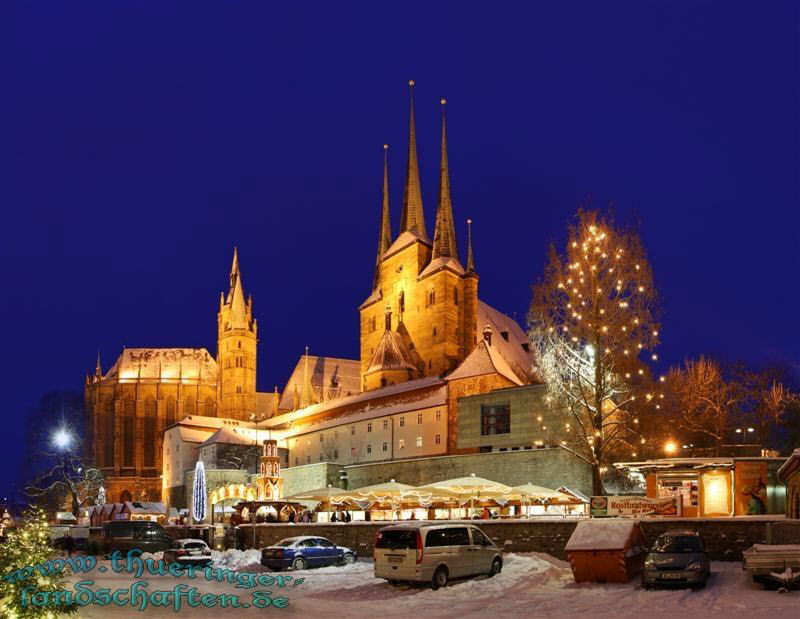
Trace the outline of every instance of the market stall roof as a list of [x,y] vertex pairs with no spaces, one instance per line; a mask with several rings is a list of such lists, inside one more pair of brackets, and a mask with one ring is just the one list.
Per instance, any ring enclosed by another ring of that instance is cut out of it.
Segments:
[[348,491],[341,488],[330,486],[323,488],[319,488],[298,493],[284,498],[287,501],[307,501],[328,502],[333,498],[342,495],[347,495]]
[[417,490],[438,491],[443,491],[461,495],[472,495],[476,497],[483,496],[490,493],[507,495],[513,493],[511,487],[501,483],[476,476],[473,472],[470,476],[445,480],[431,483],[417,487]]
[[523,499],[532,499],[544,502],[558,502],[563,503],[575,500],[571,496],[563,492],[550,489],[529,483],[522,485],[513,487],[511,492],[521,494]]
[[389,482],[371,485],[350,491],[348,496],[355,500],[374,500],[381,501],[393,499],[398,499],[406,497],[414,497],[419,494],[416,488],[410,485],[399,483],[394,480],[390,480]]
[[613,464],[616,468],[634,471],[645,471],[677,469],[686,470],[696,470],[725,468],[732,469],[737,462],[773,462],[780,463],[785,462],[786,458],[778,457],[688,457],[686,458],[666,458],[635,462],[622,462]]

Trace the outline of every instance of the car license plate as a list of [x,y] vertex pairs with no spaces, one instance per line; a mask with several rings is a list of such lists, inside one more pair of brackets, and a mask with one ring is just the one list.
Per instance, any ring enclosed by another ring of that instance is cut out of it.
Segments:
[[672,580],[681,579],[683,578],[683,574],[680,572],[666,572],[668,573],[663,573],[659,575],[661,579],[668,579]]
[[396,555],[389,555],[387,556],[388,562],[395,563],[402,563],[404,559],[404,557]]

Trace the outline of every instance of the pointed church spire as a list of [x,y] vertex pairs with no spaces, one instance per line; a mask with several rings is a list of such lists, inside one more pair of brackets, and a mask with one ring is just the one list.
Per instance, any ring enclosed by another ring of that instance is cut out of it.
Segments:
[[458,259],[458,254],[452,208],[447,150],[446,123],[445,106],[447,101],[442,98],[442,128],[439,201],[436,219],[432,258],[447,257]]
[[245,301],[238,261],[238,252],[235,246],[230,277],[230,290],[228,294],[228,302],[231,306],[230,324],[234,328],[242,328],[247,326],[247,317]]
[[427,240],[421,191],[416,143],[413,92],[414,82],[412,79],[409,83],[410,89],[410,119],[407,173],[400,227],[401,232],[408,230],[414,232],[422,238]]
[[467,268],[467,273],[475,273],[474,258],[472,240],[471,230],[472,220],[467,218],[468,230],[468,245]]
[[97,377],[101,377],[102,375],[102,369],[99,349],[98,348],[97,355],[97,359],[95,371],[95,376]]
[[305,350],[303,372],[303,380],[300,393],[299,401],[299,408],[303,408],[317,402],[312,384],[312,378],[310,373],[308,364],[309,358],[308,352],[309,350],[306,345]]
[[379,240],[376,261],[374,282],[373,289],[377,289],[380,282],[380,266],[382,258],[391,245],[392,241],[389,204],[388,167],[388,144],[384,144],[384,168],[383,183],[382,204],[381,221],[379,233]]

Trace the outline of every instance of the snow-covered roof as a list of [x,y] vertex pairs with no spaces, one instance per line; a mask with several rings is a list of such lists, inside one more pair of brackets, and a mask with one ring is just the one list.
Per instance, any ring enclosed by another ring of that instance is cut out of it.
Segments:
[[217,382],[218,368],[216,361],[205,348],[125,348],[114,364],[104,376],[102,380],[158,380],[164,382],[172,381],[186,383],[198,382],[213,383]]
[[435,390],[427,392],[426,396],[415,399],[391,400],[374,404],[369,401],[363,409],[324,419],[318,423],[307,424],[297,427],[295,432],[289,430],[282,438],[289,439],[300,434],[327,429],[327,428],[407,412],[431,408],[445,405],[447,398],[446,388],[442,386]]
[[602,550],[624,550],[643,539],[638,522],[634,520],[622,519],[592,519],[579,521],[565,548],[566,552],[575,551]]
[[166,507],[164,503],[158,502],[138,502],[126,501],[124,505],[124,510],[133,514],[137,513],[140,514],[166,514]]
[[[201,447],[217,443],[239,445],[254,445],[258,437],[258,430],[249,428],[239,428],[223,427],[207,437],[201,444]],[[260,438],[264,438],[264,433]]]
[[408,230],[404,230],[389,248],[383,255],[383,259],[394,254],[417,241],[430,245],[429,241],[418,234],[414,231]]
[[793,452],[782,466],[778,469],[777,474],[778,478],[783,481],[786,482],[784,475],[797,468],[800,467],[800,448],[796,448]]
[[434,258],[423,270],[419,275],[419,280],[442,269],[447,268],[459,275],[464,275],[465,271],[463,267],[457,258],[447,256],[445,257]]
[[418,400],[423,397],[427,397],[427,393],[417,394],[413,392],[422,391],[437,385],[443,385],[444,381],[435,375],[399,383],[338,399],[315,404],[296,411],[288,412],[274,417],[263,422],[260,427],[271,428],[298,421],[326,412],[355,405],[364,404],[363,411],[370,407],[370,403],[386,398],[397,396],[396,401],[401,402]]
[[[314,396],[317,401],[332,400],[361,392],[360,373],[360,362],[355,360],[309,355],[308,360],[311,387],[314,391]],[[296,408],[295,398],[302,392],[305,358],[301,355],[282,393],[279,404],[279,410],[291,410]]]
[[482,338],[457,368],[445,378],[449,381],[488,374],[500,374],[518,386],[524,384],[513,371],[494,346]]
[[491,327],[493,333],[492,344],[508,364],[512,370],[523,383],[530,383],[533,377],[533,355],[527,349],[529,341],[527,335],[515,320],[493,308],[484,302],[479,300],[478,304],[477,331],[476,335],[478,340],[482,339],[482,334],[487,324]]

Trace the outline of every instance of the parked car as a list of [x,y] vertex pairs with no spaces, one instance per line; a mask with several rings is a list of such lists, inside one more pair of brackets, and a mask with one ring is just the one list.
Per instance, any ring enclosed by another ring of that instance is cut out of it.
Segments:
[[211,564],[212,560],[211,551],[207,544],[201,539],[186,538],[182,539],[174,540],[172,547],[164,551],[163,560],[167,563],[177,563],[183,565],[193,565],[202,566]]
[[63,536],[53,540],[52,544],[54,549],[65,551],[70,550],[73,552],[87,552],[88,538],[80,537]]
[[671,586],[680,585],[698,589],[704,588],[710,576],[710,562],[699,533],[692,530],[673,530],[661,534],[646,557],[642,577],[642,586],[647,589],[656,586]]
[[261,565],[278,571],[290,567],[295,570],[302,570],[308,567],[315,567],[329,565],[348,565],[354,563],[357,557],[357,552],[349,548],[338,546],[326,538],[310,536],[286,538],[272,546],[261,549]]
[[140,520],[117,520],[104,523],[102,537],[104,553],[108,556],[118,550],[122,556],[126,555],[129,550],[136,549],[151,553],[163,551],[172,547],[173,539],[161,525],[155,522]]
[[430,582],[434,590],[447,585],[450,579],[479,575],[493,576],[501,572],[503,564],[501,551],[477,526],[458,524],[405,523],[382,528],[377,534],[374,552],[374,577],[387,579],[391,584],[401,581]]

